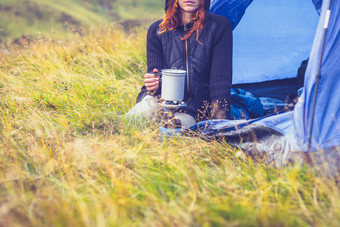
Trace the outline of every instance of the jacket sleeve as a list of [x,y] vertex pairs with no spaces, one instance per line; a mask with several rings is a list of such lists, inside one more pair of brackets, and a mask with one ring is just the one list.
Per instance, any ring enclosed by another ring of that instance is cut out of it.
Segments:
[[213,45],[211,64],[210,79],[209,87],[211,102],[211,110],[212,118],[217,119],[225,119],[230,118],[230,90],[232,83],[232,24],[228,19],[224,17],[220,17],[220,23],[218,24],[218,28],[214,36]]
[[[155,69],[162,70],[164,66],[163,52],[162,43],[160,38],[158,34],[158,29],[160,22],[161,21],[157,21],[152,24],[149,28],[147,34],[147,43],[146,47],[147,51],[146,58],[147,56],[147,71],[148,73],[152,73],[154,68]],[[137,103],[141,101],[146,95],[147,94],[147,90],[145,86],[143,85],[140,92],[137,97]],[[160,94],[161,85],[158,89],[156,93],[156,94]]]

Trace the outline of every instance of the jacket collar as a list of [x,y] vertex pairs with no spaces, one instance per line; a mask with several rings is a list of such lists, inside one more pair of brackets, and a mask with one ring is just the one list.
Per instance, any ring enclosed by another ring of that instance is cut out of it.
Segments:
[[[192,20],[191,22],[185,25],[188,30],[189,30],[193,27],[194,23]],[[184,30],[184,25],[180,25],[176,28],[183,30]]]

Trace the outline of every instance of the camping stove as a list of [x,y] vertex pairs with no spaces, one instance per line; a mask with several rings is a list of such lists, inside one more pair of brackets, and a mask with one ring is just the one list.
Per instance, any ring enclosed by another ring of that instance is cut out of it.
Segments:
[[177,110],[182,107],[186,107],[187,106],[185,102],[183,101],[173,101],[163,100],[159,100],[158,105],[164,107],[163,110],[158,113],[161,120],[161,125],[166,128],[179,128],[182,126],[180,120],[175,118],[174,117]]
[[182,101],[165,100],[163,100],[161,99],[159,103],[157,103],[161,106],[166,108],[167,109],[174,111],[175,111],[179,108],[188,106],[186,104],[186,102]]

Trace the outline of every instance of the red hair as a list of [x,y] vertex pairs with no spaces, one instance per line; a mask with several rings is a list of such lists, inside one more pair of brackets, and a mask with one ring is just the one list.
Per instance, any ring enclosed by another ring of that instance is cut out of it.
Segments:
[[[168,7],[164,16],[163,20],[159,26],[161,31],[159,32],[162,33],[169,31],[174,30],[182,23],[182,17],[180,7],[178,3],[178,0],[169,0]],[[195,13],[195,17],[192,19],[193,25],[192,29],[189,30],[184,36],[181,40],[188,40],[196,31],[196,39],[199,43],[199,37],[204,27],[206,20],[207,15],[205,7],[205,0],[200,0],[200,4],[198,9]]]

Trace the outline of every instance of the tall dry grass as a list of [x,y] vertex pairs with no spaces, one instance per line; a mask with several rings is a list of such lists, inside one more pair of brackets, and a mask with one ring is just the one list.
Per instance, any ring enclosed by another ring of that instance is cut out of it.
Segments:
[[310,226],[337,226],[340,222],[340,190],[335,180],[322,175],[317,175],[303,167],[272,168],[253,160],[222,142],[206,141],[193,137],[174,138],[167,140],[159,138],[157,126],[146,122],[125,119],[123,115],[132,106],[141,85],[146,66],[145,49],[145,30],[138,31],[128,35],[117,29],[107,28],[82,32],[82,36],[71,34],[64,40],[41,38],[26,46],[9,45],[3,48],[0,57],[0,226]]

